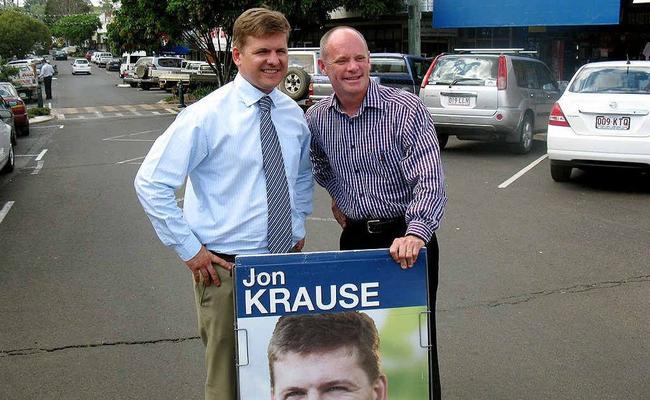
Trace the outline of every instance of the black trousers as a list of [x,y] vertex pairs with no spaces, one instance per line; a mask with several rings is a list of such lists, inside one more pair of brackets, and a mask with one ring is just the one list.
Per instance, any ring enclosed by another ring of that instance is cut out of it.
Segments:
[[[372,231],[377,233],[369,233],[366,221],[348,221],[340,237],[340,250],[349,250],[389,248],[395,238],[404,237],[407,227],[405,222],[402,218],[395,221],[380,224],[373,227]],[[430,312],[429,316],[430,338],[431,342],[430,385],[431,399],[436,400],[441,399],[441,391],[437,350],[436,319],[435,314],[437,289],[438,285],[439,249],[435,232],[430,241],[426,243],[428,264],[428,291]]]
[[52,97],[52,92],[51,88],[52,84],[52,76],[48,76],[43,78],[45,88],[46,98],[47,99],[51,99]]

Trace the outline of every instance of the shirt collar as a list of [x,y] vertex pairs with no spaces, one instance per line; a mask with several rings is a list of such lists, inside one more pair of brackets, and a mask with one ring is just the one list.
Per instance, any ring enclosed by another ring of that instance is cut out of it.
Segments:
[[[379,85],[371,79],[367,90],[366,95],[363,100],[361,106],[357,115],[361,115],[366,108],[372,108],[383,109],[383,103],[380,96],[379,89]],[[343,112],[337,99],[335,93],[331,97],[329,104],[329,108],[332,108],[341,113]]]
[[[239,72],[234,79],[234,86],[236,90],[244,104],[248,107],[256,103],[263,97],[267,95],[267,94],[261,91],[244,78]],[[279,101],[279,94],[276,87],[272,92],[268,94],[274,104],[277,105]]]

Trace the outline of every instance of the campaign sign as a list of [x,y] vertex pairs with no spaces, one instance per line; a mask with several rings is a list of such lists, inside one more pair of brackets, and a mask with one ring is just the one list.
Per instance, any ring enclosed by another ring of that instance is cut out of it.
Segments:
[[239,398],[243,400],[276,400],[306,398],[309,393],[336,399],[356,394],[360,398],[379,398],[395,400],[421,400],[429,398],[429,339],[426,314],[428,310],[426,252],[422,249],[413,268],[402,269],[392,259],[386,249],[371,250],[244,256],[237,256],[234,278],[236,315]]

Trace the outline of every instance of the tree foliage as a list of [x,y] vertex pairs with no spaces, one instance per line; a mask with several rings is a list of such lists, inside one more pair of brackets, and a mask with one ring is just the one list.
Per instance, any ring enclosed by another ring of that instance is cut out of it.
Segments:
[[81,45],[87,40],[91,39],[94,33],[101,27],[101,23],[97,15],[87,14],[79,14],[75,15],[70,15],[62,17],[56,21],[52,28],[52,32],[54,36],[61,37],[68,41],[70,44]]
[[86,14],[91,12],[92,8],[88,0],[47,0],[45,7],[46,22],[49,24],[53,24],[60,18],[64,16],[80,14]]
[[0,46],[0,57],[6,58],[17,57],[22,57],[33,50],[36,45],[40,45],[45,48],[49,48],[51,41],[51,36],[48,27],[42,22],[19,11],[13,10],[9,10],[0,14]]
[[351,11],[360,12],[362,16],[372,18],[396,12],[404,9],[404,0],[213,0],[122,0],[120,9],[116,11],[113,23],[108,26],[108,38],[114,47],[124,51],[145,50],[152,51],[160,48],[161,38],[178,43],[185,43],[205,54],[208,61],[216,72],[221,85],[228,80],[233,66],[230,54],[231,38],[227,38],[226,49],[216,48],[212,38],[215,28],[220,27],[225,31],[230,33],[235,20],[245,9],[263,5],[284,13],[294,28],[314,24],[321,26],[328,17],[328,13],[342,6]]

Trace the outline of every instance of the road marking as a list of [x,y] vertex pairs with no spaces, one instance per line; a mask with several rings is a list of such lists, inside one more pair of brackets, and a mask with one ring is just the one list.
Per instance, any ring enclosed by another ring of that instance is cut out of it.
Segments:
[[147,104],[141,104],[140,107],[146,110],[155,110],[156,108],[157,107]]
[[152,114],[156,115],[160,115],[160,112],[156,111],[152,111]]
[[31,174],[31,175],[35,175],[39,174],[44,164],[44,160],[43,162],[42,160],[37,162],[37,165],[34,170]]
[[137,111],[134,110],[130,112],[134,113],[133,114],[138,116],[142,116],[142,114]]
[[0,211],[0,223],[2,222],[15,202],[13,201],[8,201],[3,207]]
[[85,111],[89,113],[93,113],[97,111],[95,107],[81,107],[86,110]]
[[65,120],[66,119],[65,114],[58,114],[57,118],[63,120]]
[[103,118],[103,114],[100,112],[99,111],[95,111],[95,116],[96,114],[97,118]]
[[117,111],[117,109],[115,107],[111,106],[103,106],[104,111],[113,112]]
[[165,110],[172,114],[178,114],[178,112],[172,109],[168,108],[165,109]]
[[63,129],[64,127],[64,125],[59,125],[59,129]]
[[141,156],[136,158],[125,160],[115,163],[118,164],[124,164],[134,162],[132,161],[142,160],[146,157],[145,156]]
[[36,162],[41,161],[45,154],[48,150],[49,149],[45,149],[41,151],[35,160]]
[[143,134],[155,132],[159,132],[161,131],[156,129],[154,130],[147,130],[133,133],[129,134],[120,135],[102,139],[102,141],[133,141],[152,142],[156,140],[154,139],[128,139],[128,137],[137,136]]
[[527,172],[533,168],[549,156],[546,154],[534,161],[507,180],[502,183],[498,186],[499,189],[503,189],[506,188],[512,183],[522,176]]
[[121,113],[116,113],[115,116],[123,117],[122,116],[124,115]]

